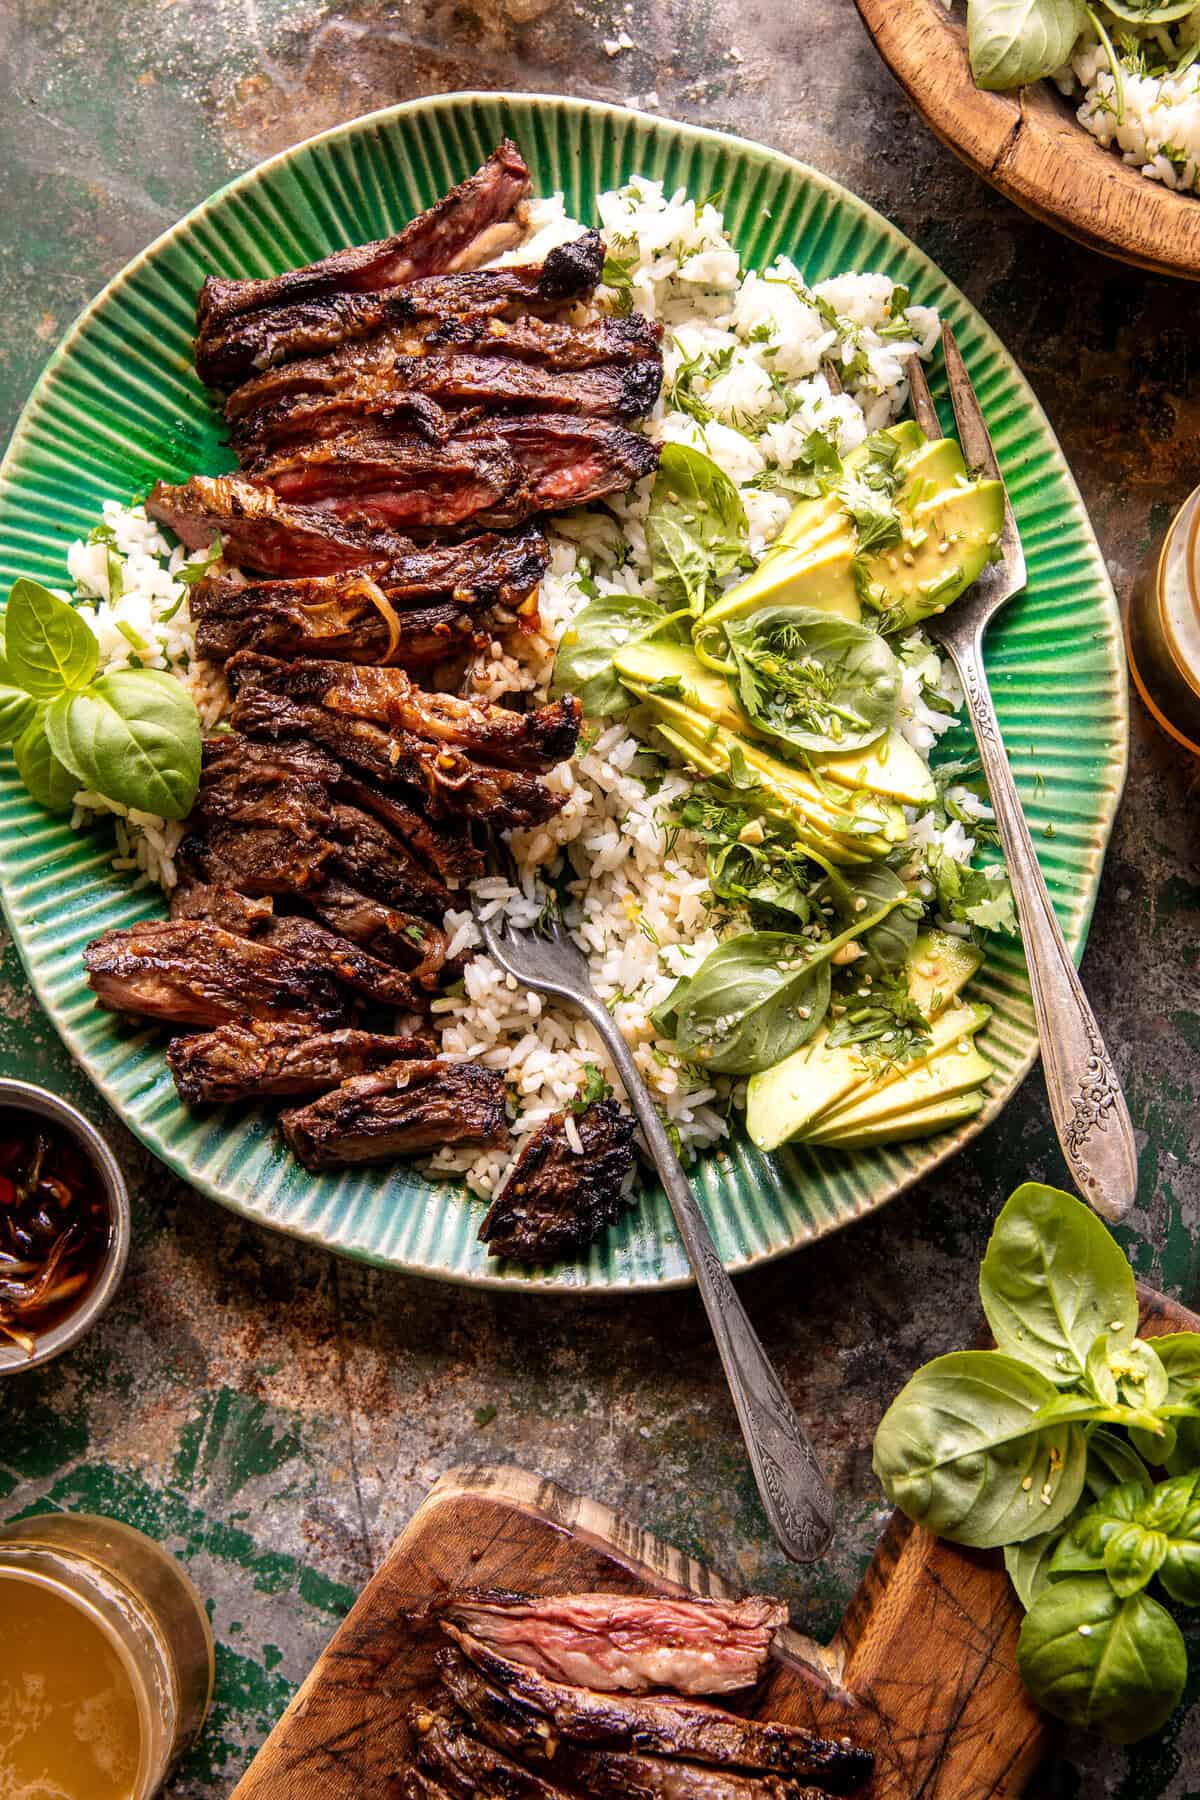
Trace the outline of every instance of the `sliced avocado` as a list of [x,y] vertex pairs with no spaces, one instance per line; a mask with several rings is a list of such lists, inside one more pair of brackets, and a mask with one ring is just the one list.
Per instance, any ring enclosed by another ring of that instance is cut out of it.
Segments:
[[705,667],[689,647],[657,641],[633,642],[620,647],[613,657],[613,667],[628,687],[642,698],[655,698],[648,691],[656,685],[678,684],[678,700],[707,719],[739,734],[757,734],[754,726],[737,701],[723,676]]
[[[763,785],[766,808],[827,841],[831,861],[861,861],[885,855],[894,844],[903,841],[908,830],[901,808],[863,792],[831,797],[805,769],[780,761],[760,746],[705,716],[672,695],[656,693],[631,683],[631,687],[687,748],[685,752],[707,774],[728,773],[736,752],[747,770]],[[854,853],[845,858],[833,853],[843,847]]]
[[855,751],[831,755],[814,754],[812,759],[815,772],[826,779],[851,788],[862,788],[903,803],[918,806],[933,802],[936,798],[936,785],[927,766],[899,731],[892,730],[872,744]]
[[853,571],[857,538],[847,516],[835,533],[814,543],[768,556],[752,573],[736,584],[702,617],[705,626],[756,611],[767,605],[801,604],[859,622],[862,608],[855,588]]
[[872,1085],[865,1093],[852,1095],[847,1102],[822,1115],[813,1130],[805,1134],[806,1142],[828,1142],[839,1138],[845,1130],[854,1131],[892,1120],[977,1088],[993,1073],[993,1066],[965,1035],[907,1071],[899,1070],[882,1083]]
[[[902,427],[893,428],[890,435],[906,434],[901,440],[903,484],[897,495],[896,505],[902,509],[916,498],[939,491],[966,477],[965,465],[959,445],[952,439],[927,440],[909,421]],[[845,518],[835,489],[819,499],[803,501],[795,508],[768,552],[771,557],[782,547],[806,545],[827,535],[830,524],[844,523]],[[860,446],[845,459],[844,471],[851,474],[866,461],[865,445]]]
[[[871,1066],[855,1046],[824,1047],[828,1031],[824,1025],[809,1043],[778,1064],[751,1077],[748,1087],[746,1118],[749,1135],[758,1148],[769,1151],[814,1128],[815,1122],[871,1081]],[[986,1015],[986,1009],[970,1005],[946,1006],[931,1022],[930,1055],[977,1029]],[[963,970],[959,982],[959,989],[974,970]]]
[[[845,522],[835,488],[828,493],[800,501],[793,510],[768,554],[772,554],[780,545],[796,545],[818,536],[823,536],[830,521]],[[915,421],[905,420],[885,429],[881,434],[895,439],[900,446],[899,459],[902,469],[909,458],[919,455],[929,442]],[[868,459],[870,453],[866,440],[846,455],[842,462],[843,475],[855,473]]]
[[867,568],[868,590],[882,612],[882,628],[888,632],[907,628],[945,609],[979,576],[999,539],[1004,517],[1004,490],[1000,482],[988,481],[948,488],[917,505],[905,521],[903,541],[869,558]]
[[983,964],[983,951],[967,938],[956,937],[952,931],[923,931],[908,954],[908,998],[930,1019],[935,1019],[963,990]]
[[[911,1141],[930,1136],[964,1122],[982,1110],[984,1099],[977,1089],[937,1102],[881,1123],[820,1140],[828,1149],[849,1150],[876,1147],[896,1142]],[[807,1141],[817,1142],[815,1137]]]

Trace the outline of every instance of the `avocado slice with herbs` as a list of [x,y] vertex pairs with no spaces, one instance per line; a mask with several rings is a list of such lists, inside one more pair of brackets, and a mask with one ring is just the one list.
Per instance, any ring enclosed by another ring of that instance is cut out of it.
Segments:
[[[845,1100],[858,1088],[867,1086],[871,1068],[853,1045],[826,1050],[827,1027],[823,1026],[810,1043],[782,1062],[750,1078],[746,1122],[752,1140],[760,1149],[773,1150]],[[948,1013],[973,1016],[975,1009],[952,1004],[982,964],[983,953],[970,941],[937,930],[919,934],[907,962],[909,997],[931,1023],[934,1032]],[[943,1041],[950,1042],[957,1033],[957,1028]]]
[[858,750],[832,755],[813,753],[813,770],[823,778],[853,789],[866,789],[881,796],[916,806],[931,804],[937,798],[936,784],[926,764],[898,730],[893,729],[871,744]]
[[858,539],[850,519],[844,515],[837,530],[810,546],[789,547],[771,554],[702,615],[704,627],[759,610],[768,605],[803,605],[860,623],[862,608],[854,583],[854,564]]
[[689,647],[657,640],[636,640],[620,647],[613,656],[613,667],[624,684],[640,698],[652,700],[658,696],[673,697],[708,720],[740,735],[759,735],[722,675],[705,667]]
[[[984,1098],[977,1088],[959,1095],[941,1100],[894,1118],[819,1140],[827,1149],[852,1150],[878,1147],[892,1143],[913,1141],[931,1136],[960,1124],[979,1113],[984,1105]],[[806,1141],[817,1143],[818,1139],[814,1137]]]
[[[872,1076],[872,1064],[853,1044],[826,1048],[827,1028],[823,1026],[810,1042],[778,1064],[752,1076],[748,1084],[746,1118],[749,1135],[759,1150],[770,1151],[795,1138],[808,1138],[818,1122],[860,1089],[863,1095],[877,1084]],[[932,1020],[928,1057],[980,1029],[990,1009],[975,1005],[952,1005]]]
[[920,501],[904,518],[902,541],[867,558],[863,580],[866,592],[882,614],[881,627],[886,633],[901,630],[943,611],[975,581],[994,553],[1004,521],[1004,489],[999,481],[986,481],[951,487]]
[[736,754],[746,772],[759,783],[758,797],[767,812],[788,822],[831,863],[854,864],[879,859],[904,840],[908,829],[900,807],[863,792],[847,791],[844,806],[803,768],[783,762],[752,741],[711,720],[670,694],[633,687],[655,716],[660,734],[706,775],[729,775]]
[[906,1072],[902,1070],[885,1082],[872,1087],[864,1096],[852,1095],[847,1102],[824,1114],[804,1140],[820,1144],[838,1141],[846,1131],[852,1132],[904,1117],[978,1088],[993,1072],[993,1066],[968,1037],[962,1037]]
[[[901,442],[900,472],[904,481],[895,501],[902,508],[924,494],[938,491],[968,477],[959,445],[952,439],[928,440],[910,420],[886,432]],[[827,535],[831,524],[845,523],[846,516],[835,486],[824,496],[799,502],[766,554],[769,559],[782,548],[803,546]],[[865,443],[849,454],[843,464],[843,476],[857,472],[869,458]]]

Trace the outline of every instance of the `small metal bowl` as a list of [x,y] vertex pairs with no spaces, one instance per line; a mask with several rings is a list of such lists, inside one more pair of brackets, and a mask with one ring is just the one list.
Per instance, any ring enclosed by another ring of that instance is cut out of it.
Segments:
[[49,1362],[78,1342],[103,1314],[120,1284],[128,1257],[131,1235],[130,1201],[124,1177],[106,1141],[88,1119],[73,1106],[47,1090],[16,1079],[0,1078],[0,1107],[39,1116],[62,1128],[74,1138],[100,1179],[107,1201],[110,1219],[109,1248],[94,1283],[73,1311],[48,1331],[38,1335],[32,1356],[12,1343],[0,1343],[0,1377],[24,1372]]

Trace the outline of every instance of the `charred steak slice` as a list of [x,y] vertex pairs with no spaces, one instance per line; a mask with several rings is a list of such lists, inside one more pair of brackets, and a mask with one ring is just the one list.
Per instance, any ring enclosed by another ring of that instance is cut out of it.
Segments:
[[825,1789],[775,1774],[744,1774],[710,1766],[599,1749],[590,1750],[565,1740],[558,1745],[551,1764],[555,1779],[589,1800],[829,1800]]
[[577,1151],[570,1142],[564,1113],[555,1114],[535,1131],[523,1148],[480,1228],[479,1237],[492,1254],[530,1263],[546,1263],[581,1254],[626,1209],[628,1178],[634,1166],[634,1118],[613,1100],[602,1100],[587,1107],[572,1120],[582,1149]]
[[662,324],[636,312],[623,317],[603,316],[580,325],[525,314],[511,319],[478,313],[450,316],[430,326],[420,343],[423,354],[445,349],[477,356],[489,356],[524,361],[558,372],[580,371],[647,361],[661,363]]
[[588,504],[611,493],[623,491],[657,470],[660,448],[645,437],[614,424],[566,415],[543,414],[490,419],[486,431],[502,438],[525,470],[533,511],[553,511]]
[[422,672],[448,659],[465,657],[478,645],[477,627],[470,612],[451,602],[394,614],[380,608],[371,597],[375,587],[368,576],[359,576],[340,598],[323,606],[296,604],[281,596],[241,609],[235,617],[207,621],[196,628],[197,652],[218,665],[245,648],[284,659],[331,658],[366,664],[384,664]]
[[412,1767],[408,1767],[389,1777],[386,1792],[386,1800],[456,1800],[456,1796],[425,1771]]
[[540,1598],[484,1593],[453,1597],[443,1608],[446,1617],[490,1648],[551,1680],[607,1692],[644,1693],[660,1687],[689,1695],[731,1692],[754,1686],[764,1673],[774,1631],[787,1621],[787,1608],[762,1596],[738,1601],[710,1598],[681,1599],[597,1593]]
[[285,1137],[300,1161],[312,1170],[380,1161],[460,1143],[500,1145],[507,1137],[503,1078],[499,1073],[470,1064],[433,1060],[425,1062],[402,1062],[369,1075],[354,1078],[305,1107],[288,1111],[280,1119]]
[[410,1057],[427,1059],[435,1053],[432,1041],[426,1037],[386,1035],[351,1029],[317,1033],[307,1024],[252,1020],[245,1023],[230,1023],[210,1032],[172,1039],[166,1056],[181,1098],[190,1103],[229,1103],[262,1096],[294,1096],[322,1092],[346,1079]]
[[473,841],[463,820],[441,819],[436,824],[392,793],[386,793],[354,779],[347,779],[342,785],[342,792],[358,807],[373,814],[406,843],[423,864],[436,870],[450,889],[464,885],[483,873],[485,862],[483,853]]
[[330,976],[298,961],[282,949],[236,935],[203,921],[152,921],[107,932],[87,946],[84,957],[89,982],[102,1008],[204,1028],[255,1018],[300,1021],[322,1026],[338,1026],[345,1021],[345,1004]]
[[274,920],[264,934],[264,941],[287,952],[300,965],[321,973],[378,1005],[395,1007],[407,1012],[423,1010],[427,997],[410,976],[365,951],[358,945],[313,921],[290,916]]
[[530,172],[515,145],[506,139],[479,169],[392,237],[339,251],[312,264],[265,279],[233,280],[211,277],[205,281],[199,299],[196,361],[202,379],[219,379],[210,345],[232,318],[329,294],[386,290],[421,277],[473,269],[521,241],[525,221],[513,216],[530,191]]
[[420,277],[403,287],[323,294],[271,304],[206,325],[197,348],[197,371],[207,384],[229,388],[270,369],[394,327],[410,327],[418,337],[433,324],[465,314],[504,317],[529,313],[552,313],[591,296],[600,279],[605,253],[600,233],[592,231],[549,252],[544,262]]
[[195,476],[177,487],[158,482],[146,502],[148,513],[169,526],[190,549],[208,546],[214,535],[220,535],[228,561],[265,574],[322,575],[352,568],[397,562],[412,553],[412,542],[376,519],[342,517],[330,510],[285,504],[271,488],[236,475],[213,477]]
[[566,1790],[544,1776],[532,1772],[469,1733],[445,1708],[417,1706],[411,1709],[408,1717],[419,1767],[431,1774],[456,1796],[484,1800],[559,1800]]
[[457,437],[439,445],[409,433],[389,433],[372,419],[325,438],[297,441],[252,462],[254,479],[269,486],[282,502],[294,507],[312,506],[344,518],[372,521],[383,527],[428,532],[456,529],[474,521],[486,526],[522,523],[535,509],[525,498],[526,483],[520,461],[500,439],[486,432]]
[[290,663],[246,653],[232,659],[227,672],[239,695],[245,686],[258,686],[303,703],[320,705],[329,712],[369,722],[461,751],[485,763],[511,769],[545,772],[573,754],[581,721],[580,703],[571,695],[523,715],[481,700],[471,700],[421,690],[401,669],[368,667],[316,660]]
[[672,1695],[641,1696],[604,1694],[547,1680],[534,1671],[512,1662],[444,1619],[442,1626],[466,1655],[441,1650],[436,1657],[441,1680],[458,1705],[475,1719],[477,1706],[496,1710],[509,1724],[531,1734],[532,1746],[550,1748],[558,1738],[624,1751],[683,1759],[753,1772],[773,1772],[817,1781],[828,1793],[852,1794],[871,1773],[873,1755],[847,1741],[827,1739],[802,1727],[740,1716],[706,1702]]
[[450,891],[409,843],[397,837],[378,819],[351,804],[339,803],[334,812],[333,826],[334,848],[333,862],[342,879],[400,912],[413,911],[439,920],[451,903]]
[[302,894],[323,882],[335,849],[329,838],[284,827],[217,822],[204,828],[202,840],[213,868],[220,871],[227,885],[235,882],[244,895],[257,897]]
[[254,936],[273,916],[273,901],[268,897],[249,897],[236,889],[232,874],[226,879],[213,879],[214,872],[204,840],[193,834],[183,839],[175,854],[177,880],[168,900],[171,921],[203,920],[240,936]]
[[446,961],[446,935],[439,927],[413,913],[393,908],[332,876],[305,897],[307,902],[329,928],[385,961],[408,970],[413,981],[433,986]]
[[[478,405],[489,411],[571,412],[597,418],[635,419],[649,412],[658,398],[662,376],[661,361],[643,356],[589,368],[562,370],[495,353],[488,355],[432,350],[422,355],[405,354],[378,338],[355,348],[357,367],[343,351],[344,366],[332,369],[333,357],[308,366],[307,387],[297,375],[290,392],[261,405],[240,410],[232,417],[231,443],[244,465],[258,474],[273,447],[331,436],[365,420],[386,419],[392,427],[411,430],[412,394],[424,395],[446,410]],[[417,432],[432,444],[447,433]]]
[[241,690],[231,717],[236,730],[267,739],[307,737],[388,787],[407,787],[418,791],[433,814],[487,821],[500,830],[541,823],[559,810],[564,800],[533,775],[475,764],[462,753],[435,746],[411,733],[387,732],[373,724],[334,714],[319,706],[299,703],[258,685]]

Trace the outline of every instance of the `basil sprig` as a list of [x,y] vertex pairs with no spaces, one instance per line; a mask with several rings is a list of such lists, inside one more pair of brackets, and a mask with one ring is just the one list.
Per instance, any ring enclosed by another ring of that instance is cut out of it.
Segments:
[[196,707],[180,681],[162,670],[130,668],[96,676],[98,649],[96,637],[74,609],[38,583],[22,578],[12,586],[4,619],[4,654],[0,664],[0,744],[11,744],[18,772],[34,800],[51,812],[69,811],[75,791],[84,788],[129,808],[180,820],[190,812],[199,780],[202,739]]
[[1051,75],[1067,63],[1088,19],[1085,0],[968,0],[967,21],[968,47],[973,77],[980,88],[991,91],[1009,90]]
[[1138,1310],[1133,1270],[1097,1215],[1067,1193],[1031,1182],[1016,1190],[1000,1214],[981,1269],[980,1295],[998,1349],[945,1355],[917,1372],[886,1413],[875,1439],[875,1468],[889,1498],[914,1521],[961,1544],[1004,1549],[1006,1566],[1026,1614],[1019,1641],[1019,1666],[1030,1693],[1048,1712],[1124,1743],[1159,1729],[1179,1701],[1188,1672],[1184,1639],[1166,1604],[1148,1591],[1157,1582],[1167,1603],[1200,1607],[1200,1334],[1180,1333],[1149,1342],[1136,1337]]

